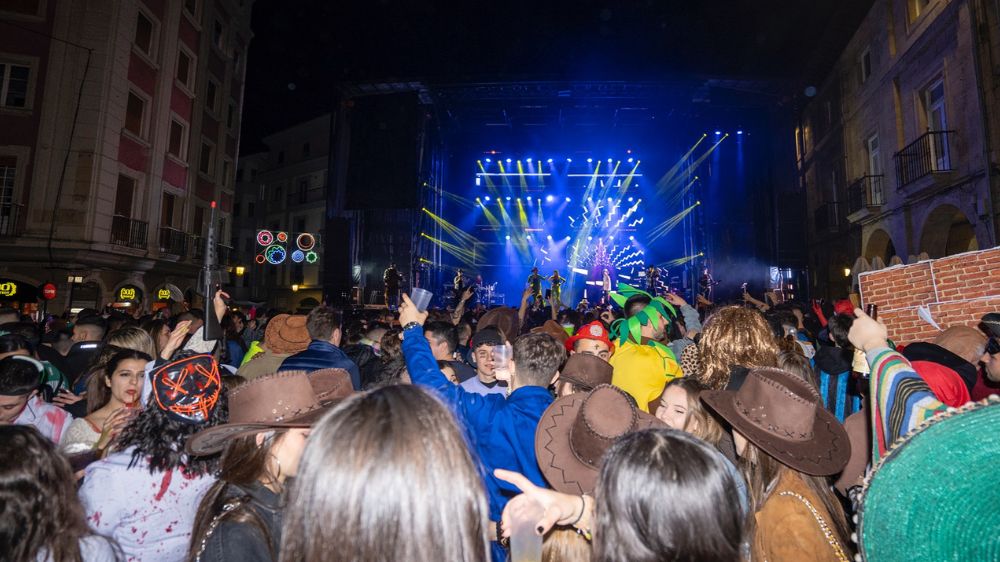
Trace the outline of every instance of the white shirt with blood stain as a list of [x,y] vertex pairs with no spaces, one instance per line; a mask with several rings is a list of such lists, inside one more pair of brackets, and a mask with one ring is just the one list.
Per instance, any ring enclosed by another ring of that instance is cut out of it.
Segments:
[[197,508],[204,494],[215,481],[213,476],[189,477],[181,468],[151,474],[146,459],[142,459],[129,469],[132,456],[132,448],[111,455],[87,467],[84,482],[79,492],[90,525],[97,533],[114,538],[119,543],[127,561],[158,562],[181,562],[185,560]]

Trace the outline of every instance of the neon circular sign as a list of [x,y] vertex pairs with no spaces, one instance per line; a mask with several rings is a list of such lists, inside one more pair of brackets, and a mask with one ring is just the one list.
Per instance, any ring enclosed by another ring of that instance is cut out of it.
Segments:
[[286,259],[287,253],[284,247],[276,244],[274,244],[267,247],[264,252],[265,259],[272,265],[277,265],[282,263]]
[[312,250],[316,243],[315,237],[309,233],[302,233],[297,236],[296,240],[296,244],[300,250],[307,251]]
[[264,246],[269,246],[274,241],[274,237],[271,231],[267,230],[260,230],[257,235],[257,241],[259,245]]

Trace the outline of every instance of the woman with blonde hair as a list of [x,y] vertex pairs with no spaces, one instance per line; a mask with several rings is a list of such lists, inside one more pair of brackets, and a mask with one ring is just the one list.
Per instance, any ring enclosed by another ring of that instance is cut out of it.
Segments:
[[700,358],[703,369],[701,380],[708,388],[715,390],[725,389],[729,383],[734,368],[739,367],[746,369],[776,366],[779,351],[778,344],[768,323],[758,311],[740,306],[725,306],[713,313],[705,322],[699,346]]

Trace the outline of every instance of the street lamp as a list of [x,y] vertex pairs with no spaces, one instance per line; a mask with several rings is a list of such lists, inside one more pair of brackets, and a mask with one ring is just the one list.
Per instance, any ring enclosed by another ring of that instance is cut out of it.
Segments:
[[292,283],[291,288],[293,292],[297,292],[299,289],[299,284],[293,284]]
[[239,265],[235,267],[235,272],[237,276],[243,276],[245,273],[246,268],[241,265]]

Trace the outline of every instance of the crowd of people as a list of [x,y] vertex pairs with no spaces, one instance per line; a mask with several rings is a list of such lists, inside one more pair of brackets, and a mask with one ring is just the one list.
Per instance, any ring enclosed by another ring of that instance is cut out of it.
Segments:
[[[996,439],[969,439],[969,427],[990,428],[1000,413],[1000,313],[987,311],[971,325],[946,326],[934,340],[902,346],[888,340],[886,327],[849,301],[769,304],[755,299],[697,310],[675,293],[660,297],[620,284],[611,305],[569,310],[527,288],[519,307],[466,308],[467,296],[449,310],[419,310],[405,294],[397,312],[317,306],[306,314],[233,308],[219,291],[204,310],[189,307],[140,317],[91,309],[36,324],[12,309],[0,310],[0,558],[17,562],[414,560],[419,561],[738,561],[994,559],[1000,551],[996,485],[980,465],[999,455]],[[204,338],[207,314],[224,328],[218,341]]]

